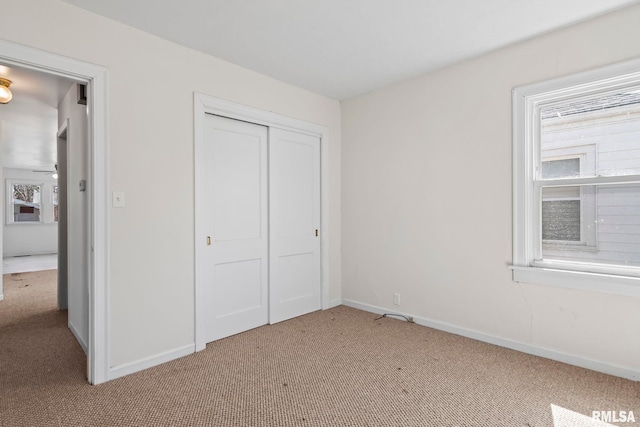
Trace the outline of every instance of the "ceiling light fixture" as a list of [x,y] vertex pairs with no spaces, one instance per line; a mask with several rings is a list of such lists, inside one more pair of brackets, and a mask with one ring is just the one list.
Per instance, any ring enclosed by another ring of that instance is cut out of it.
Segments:
[[6,104],[11,101],[13,95],[12,94],[11,90],[9,88],[12,82],[9,80],[4,78],[0,78],[0,104]]

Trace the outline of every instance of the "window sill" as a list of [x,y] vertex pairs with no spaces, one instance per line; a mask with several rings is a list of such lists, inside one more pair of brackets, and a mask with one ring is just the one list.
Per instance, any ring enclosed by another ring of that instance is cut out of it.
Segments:
[[589,245],[585,243],[567,244],[548,242],[543,242],[543,253],[554,251],[561,251],[565,252],[568,251],[572,251],[584,253],[593,253],[598,251],[598,247],[594,244]]
[[640,297],[640,277],[634,277],[597,273],[572,271],[538,267],[510,266],[513,272],[513,281],[520,282],[553,286],[565,288],[592,291],[611,294]]

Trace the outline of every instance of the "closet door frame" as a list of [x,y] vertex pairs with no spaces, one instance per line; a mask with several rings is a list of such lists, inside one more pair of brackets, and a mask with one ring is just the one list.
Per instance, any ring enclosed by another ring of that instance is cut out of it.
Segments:
[[204,164],[206,160],[202,154],[204,141],[204,119],[206,114],[211,114],[261,125],[315,136],[320,138],[320,180],[321,184],[320,195],[320,225],[321,251],[320,255],[321,269],[320,285],[321,289],[321,306],[322,310],[330,308],[328,280],[329,274],[329,262],[328,249],[329,245],[328,202],[328,129],[323,126],[288,117],[283,115],[259,109],[200,93],[194,91],[194,131],[195,191],[195,345],[196,352],[202,350],[206,347],[205,323],[205,310],[203,294],[205,273],[204,268],[206,264],[205,251],[207,243],[203,222],[203,207],[201,203],[205,200],[206,190],[203,185],[203,172],[208,165]]

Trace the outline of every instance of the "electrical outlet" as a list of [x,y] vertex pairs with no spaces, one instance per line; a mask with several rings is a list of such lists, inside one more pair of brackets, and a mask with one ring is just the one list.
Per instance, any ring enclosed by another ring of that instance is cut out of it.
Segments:
[[400,294],[398,293],[394,293],[393,296],[393,304],[396,305],[400,306]]

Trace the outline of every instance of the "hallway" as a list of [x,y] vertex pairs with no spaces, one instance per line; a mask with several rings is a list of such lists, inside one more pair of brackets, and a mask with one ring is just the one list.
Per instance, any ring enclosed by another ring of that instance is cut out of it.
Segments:
[[59,311],[57,307],[57,295],[56,290],[57,270],[47,270],[35,272],[7,274],[3,276],[5,299],[0,302],[0,343],[0,390],[11,391],[0,400],[24,399],[28,400],[33,390],[60,384],[62,377],[67,381],[73,378],[75,382],[86,383],[86,356],[67,326],[67,311]]
[[57,269],[58,258],[57,254],[47,254],[43,255],[34,255],[11,257],[7,257],[3,259],[3,274],[8,274],[28,272],[47,270]]

